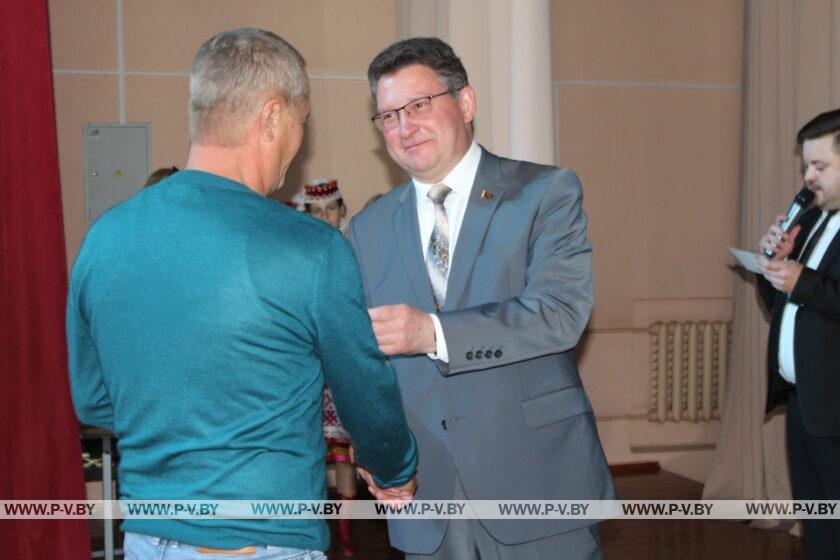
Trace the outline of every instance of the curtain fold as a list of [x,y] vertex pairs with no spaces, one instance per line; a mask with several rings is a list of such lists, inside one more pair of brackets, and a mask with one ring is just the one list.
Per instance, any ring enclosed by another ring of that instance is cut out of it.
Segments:
[[[85,499],[78,426],[71,404],[68,384],[64,322],[67,276],[58,163],[47,6],[45,0],[7,1],[0,3],[0,73],[4,81],[0,93],[0,374],[3,380],[0,395],[0,500]],[[87,520],[8,520],[0,523],[0,556],[20,560],[51,558],[78,560],[91,558]]]
[[[799,127],[819,113],[840,106],[840,50],[831,47],[840,44],[840,0],[748,0],[746,4],[744,120],[742,150],[742,174],[737,241],[739,247],[756,251],[758,241],[775,217],[786,210],[802,183],[795,146],[795,135]],[[764,413],[767,377],[766,354],[769,318],[759,303],[753,275],[739,273],[735,277],[732,343],[726,401],[714,461],[703,492],[703,499],[787,499],[791,495],[787,468],[783,412],[766,417]]]
[[550,0],[396,0],[398,38],[438,36],[450,44],[468,69],[470,83],[475,89],[480,110],[475,123],[476,140],[498,155],[548,164],[556,164],[554,108],[554,94],[551,80]]

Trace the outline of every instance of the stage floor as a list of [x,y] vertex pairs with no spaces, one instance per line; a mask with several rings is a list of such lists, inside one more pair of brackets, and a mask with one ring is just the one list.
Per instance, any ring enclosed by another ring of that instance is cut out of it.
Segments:
[[[791,536],[785,530],[758,530],[749,528],[746,523],[731,521],[682,520],[616,520],[606,522],[601,529],[605,559],[610,560],[753,560],[803,560],[807,558],[802,540]],[[703,485],[671,473],[661,471],[655,474],[639,474],[615,477],[616,486],[621,499],[700,499]],[[353,558],[360,560],[403,560],[403,554],[388,545],[386,522],[378,520],[354,520],[353,530],[357,552]],[[91,526],[94,551],[102,549],[102,531],[100,522]],[[343,558],[338,552],[336,531],[331,521],[334,552],[328,553],[331,559]],[[121,547],[121,536],[117,530],[117,547]],[[367,495],[363,490],[361,498]]]

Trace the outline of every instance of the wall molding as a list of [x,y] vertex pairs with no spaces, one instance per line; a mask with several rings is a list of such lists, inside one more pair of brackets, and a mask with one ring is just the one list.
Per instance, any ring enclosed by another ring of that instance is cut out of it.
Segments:
[[632,88],[655,89],[689,89],[712,90],[742,91],[743,87],[738,84],[712,84],[690,83],[664,82],[636,82],[589,80],[553,80],[555,86],[601,87],[614,88]]
[[[161,77],[190,77],[190,72],[141,71],[112,70],[96,69],[53,69],[53,75],[96,75],[119,76]],[[310,81],[357,81],[368,82],[367,77],[359,75],[309,75]]]

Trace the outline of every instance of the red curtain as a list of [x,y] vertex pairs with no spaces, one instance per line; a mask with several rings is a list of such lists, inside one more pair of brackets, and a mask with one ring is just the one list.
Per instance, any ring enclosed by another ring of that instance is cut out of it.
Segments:
[[[43,499],[85,499],[78,425],[71,405],[67,372],[64,316],[67,276],[58,163],[47,6],[45,0],[3,0],[0,4],[0,222],[0,422],[0,500]],[[88,560],[91,556],[87,520],[0,520],[0,557],[19,560],[54,558]]]

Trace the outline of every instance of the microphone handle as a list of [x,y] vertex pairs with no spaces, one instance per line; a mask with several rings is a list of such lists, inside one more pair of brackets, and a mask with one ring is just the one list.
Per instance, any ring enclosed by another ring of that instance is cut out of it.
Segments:
[[[794,223],[799,216],[803,212],[803,207],[797,203],[794,203],[789,210],[787,214],[787,218],[780,225],[780,227],[786,234],[791,230]],[[772,259],[777,253],[773,251],[765,250],[763,252],[768,259]]]

